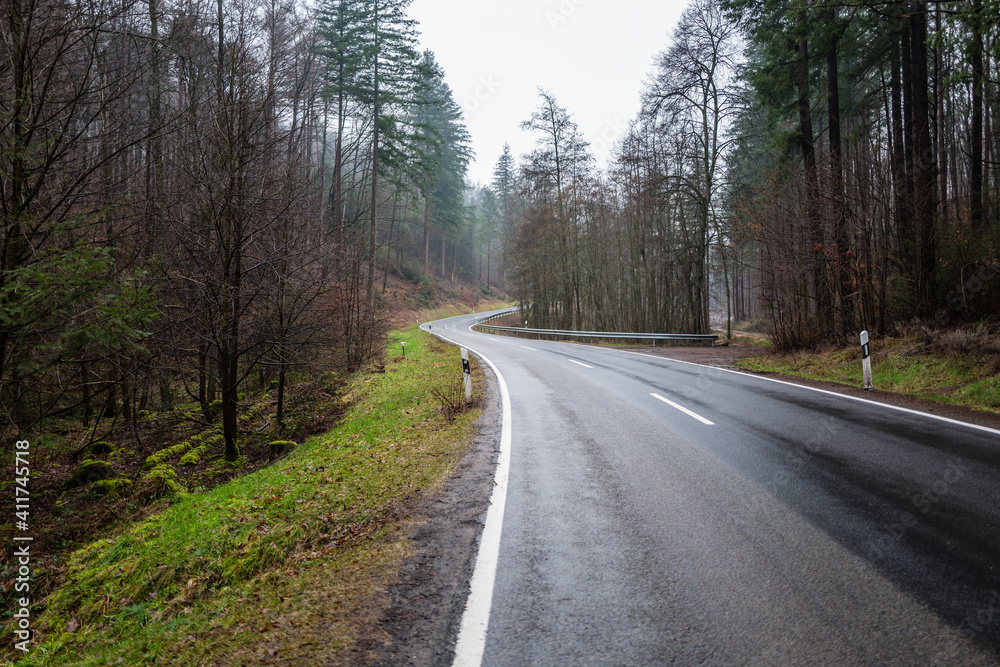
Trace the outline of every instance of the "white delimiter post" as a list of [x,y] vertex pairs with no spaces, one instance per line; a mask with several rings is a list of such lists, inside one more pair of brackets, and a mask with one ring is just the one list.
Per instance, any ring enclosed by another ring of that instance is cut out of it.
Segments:
[[869,335],[867,330],[861,332],[860,336],[862,351],[863,363],[864,385],[864,390],[872,390],[873,388],[871,365],[869,342]]
[[471,374],[468,354],[468,350],[464,348],[461,348],[461,354],[463,369],[463,377],[466,400],[467,404],[472,402],[472,389]]

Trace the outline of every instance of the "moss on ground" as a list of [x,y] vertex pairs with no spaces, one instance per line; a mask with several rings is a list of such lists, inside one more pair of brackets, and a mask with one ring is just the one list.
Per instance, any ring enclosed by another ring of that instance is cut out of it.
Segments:
[[98,481],[109,479],[115,475],[114,470],[108,465],[101,461],[91,459],[87,459],[82,462],[80,466],[64,484],[63,489],[68,490],[87,487]]
[[282,440],[276,440],[269,443],[269,449],[271,458],[275,458],[287,454],[295,449],[298,445],[294,441]]
[[130,493],[132,486],[132,479],[124,478],[109,479],[101,480],[94,483],[91,488],[94,494],[108,497],[110,499],[118,499]]
[[[243,664],[269,659],[288,664],[326,664],[350,649],[377,617],[372,610],[408,549],[398,530],[407,517],[405,506],[441,486],[467,449],[480,411],[471,409],[448,422],[432,392],[453,390],[460,380],[458,351],[411,327],[393,335],[396,342],[406,341],[407,358],[387,364],[384,372],[354,378],[344,395],[352,404],[339,428],[309,439],[272,466],[204,492],[177,494],[176,470],[163,460],[149,470],[136,486],[178,495],[169,506],[112,538],[97,541],[71,555],[65,583],[48,598],[33,624],[41,641],[18,665],[202,664],[208,655],[214,664]],[[485,380],[476,368],[476,394],[484,392]],[[167,457],[186,455],[193,447]]]
[[148,457],[143,466],[143,470],[152,470],[161,466],[173,458],[180,457],[187,453],[194,445],[193,440],[186,440],[182,442],[160,450]]

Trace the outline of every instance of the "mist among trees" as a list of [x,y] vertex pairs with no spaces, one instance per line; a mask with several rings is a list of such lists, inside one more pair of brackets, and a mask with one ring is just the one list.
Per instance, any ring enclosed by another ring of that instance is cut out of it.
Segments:
[[992,317],[1000,310],[1000,152],[1000,13],[995,3],[979,1],[862,3],[752,2],[748,0],[692,0],[648,76],[641,108],[606,169],[597,171],[571,115],[550,93],[541,90],[537,109],[523,125],[537,140],[537,150],[523,157],[517,175],[521,214],[510,240],[511,269],[520,301],[535,327],[702,333],[738,320],[759,320],[770,329],[779,348],[804,347],[819,340],[853,338],[861,329],[890,334],[897,324],[917,320],[933,326]]
[[384,291],[390,273],[418,282],[434,275],[480,280],[482,264],[498,258],[501,245],[465,191],[465,172],[470,156],[468,132],[433,54],[416,49],[416,28],[401,0],[325,0],[313,9],[287,0],[221,0],[211,3],[165,0],[66,3],[59,0],[13,0],[3,5],[0,74],[0,185],[4,229],[0,251],[0,421],[22,432],[52,416],[79,419],[99,438],[146,410],[171,410],[177,403],[199,402],[206,421],[223,420],[227,458],[238,457],[237,409],[242,392],[276,385],[281,423],[288,377],[309,370],[358,370],[378,357],[385,345]]
[[93,439],[144,411],[196,400],[207,420],[223,419],[227,457],[238,456],[237,413],[241,390],[277,385],[280,422],[288,377],[311,368],[359,369],[380,355],[385,341],[384,292],[392,275],[417,283],[462,279],[515,294],[533,326],[702,333],[736,319],[763,322],[782,348],[853,336],[863,327],[881,334],[914,319],[937,325],[995,316],[1000,298],[1000,47],[997,4],[986,0],[831,4],[737,0],[692,0],[648,75],[641,106],[606,167],[600,170],[571,114],[550,91],[539,90],[537,109],[521,124],[536,146],[524,157],[504,151],[487,186],[469,188],[470,137],[434,54],[419,51],[406,0],[324,0],[312,8],[286,0],[120,1],[13,0],[3,5],[0,74],[0,189],[4,225],[0,253],[0,416],[6,428],[27,429],[48,417],[69,416],[90,426]]

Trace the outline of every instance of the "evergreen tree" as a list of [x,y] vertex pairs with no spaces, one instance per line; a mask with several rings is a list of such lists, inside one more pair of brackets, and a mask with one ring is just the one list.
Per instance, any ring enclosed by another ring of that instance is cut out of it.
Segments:
[[416,163],[420,166],[414,178],[424,199],[424,273],[429,275],[429,236],[432,223],[441,233],[442,276],[445,272],[446,240],[449,235],[459,239],[465,215],[464,206],[465,176],[472,155],[469,134],[463,122],[461,110],[455,101],[448,85],[444,82],[443,73],[431,52],[426,51],[420,64],[414,118]]
[[323,61],[324,97],[334,103],[336,116],[336,131],[334,148],[332,185],[329,199],[333,217],[332,223],[336,245],[339,249],[342,242],[345,204],[344,199],[345,137],[349,111],[352,106],[365,98],[368,90],[365,74],[365,49],[367,40],[365,7],[362,0],[326,0],[318,9],[318,31],[321,38],[316,48]]
[[416,23],[405,14],[410,0],[329,0],[320,7],[322,44],[317,49],[325,60],[325,73],[328,83],[328,94],[337,106],[337,144],[335,148],[333,197],[335,233],[339,235],[343,209],[343,144],[347,115],[352,108],[362,116],[369,133],[368,171],[370,178],[368,273],[368,291],[371,296],[378,226],[379,183],[384,173],[399,178],[410,166],[412,133],[407,123],[409,110],[414,103],[416,52]]
[[503,151],[494,168],[491,189],[495,194],[500,217],[498,231],[502,245],[501,249],[503,265],[506,269],[511,263],[515,221],[520,213],[516,165],[510,150],[509,144],[505,143]]

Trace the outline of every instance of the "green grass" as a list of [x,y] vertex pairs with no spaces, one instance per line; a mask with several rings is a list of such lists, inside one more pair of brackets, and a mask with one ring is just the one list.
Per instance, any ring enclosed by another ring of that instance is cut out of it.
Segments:
[[[371,604],[408,548],[398,535],[400,525],[409,519],[408,503],[441,485],[468,446],[479,411],[470,410],[447,422],[432,391],[452,391],[461,382],[458,351],[411,327],[393,334],[394,344],[406,340],[406,359],[387,362],[385,372],[359,376],[345,388],[344,400],[352,404],[339,428],[307,441],[272,466],[203,493],[184,494],[171,505],[113,538],[99,540],[74,553],[67,566],[67,579],[45,603],[45,610],[32,619],[43,640],[19,665],[193,664],[247,664],[279,654],[281,663],[324,664],[352,646],[359,632],[371,625]],[[482,393],[484,380],[479,373],[476,392]],[[13,645],[8,631],[4,632],[5,647]]]
[[[952,350],[922,344],[912,339],[886,339],[872,342],[873,384],[877,390],[896,392],[987,411],[1000,412],[1000,357],[996,353]],[[821,351],[811,351],[748,357],[737,362],[738,367],[755,372],[766,372],[840,383],[863,388],[862,360],[859,346]]]

